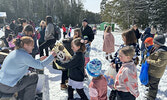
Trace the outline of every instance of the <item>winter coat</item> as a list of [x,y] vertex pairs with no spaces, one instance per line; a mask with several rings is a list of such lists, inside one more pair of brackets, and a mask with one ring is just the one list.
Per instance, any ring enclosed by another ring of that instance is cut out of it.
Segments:
[[64,27],[62,27],[64,33],[65,31],[66,33],[66,28]]
[[9,34],[13,34],[13,31],[11,30],[5,29],[5,39],[8,38]]
[[107,53],[111,53],[115,51],[114,44],[115,44],[114,41],[115,43],[114,37],[112,33],[106,33],[106,35],[104,35],[103,49],[103,51]]
[[84,29],[82,25],[81,29],[82,37],[87,36],[88,36],[90,42],[92,42],[94,39],[94,35],[91,27],[87,25]]
[[134,30],[133,30],[135,34],[137,41],[141,36],[141,35],[138,29]]
[[135,56],[133,57],[133,61],[135,61],[136,57],[140,55],[140,49],[138,43],[134,44],[136,43],[128,45],[126,45],[122,44],[119,48],[114,55],[113,60],[110,62],[114,62],[112,63],[116,64],[116,71],[117,73],[119,69],[122,65],[122,62],[120,60],[118,56],[119,52],[120,49],[126,46],[134,47],[135,51]]
[[10,24],[11,25],[9,25],[11,30],[14,31],[15,31],[16,26],[17,28],[16,23],[15,25],[12,21]]
[[148,74],[153,77],[157,78],[161,78],[164,73],[165,70],[167,65],[167,47],[163,46],[160,47],[151,54],[148,58],[150,60],[147,60],[147,61],[149,65]]
[[102,77],[99,79],[92,79],[92,80],[89,85],[89,88],[90,100],[107,100],[107,82],[104,76],[100,76]]
[[54,35],[54,25],[51,23],[50,23],[46,26],[45,33],[45,38],[44,36],[45,41],[53,39],[55,39],[53,33]]
[[[31,65],[31,67],[39,69],[43,69],[46,66],[51,62],[53,61],[54,57],[53,55],[48,56],[45,60],[41,61],[39,60],[35,60],[25,49],[21,48],[19,49],[13,50],[13,51],[9,53],[9,54],[5,59],[3,63],[2,69],[0,71],[0,83],[1,83],[8,86],[12,87],[16,85],[19,80],[23,78],[23,77],[28,71],[28,69]],[[21,81],[20,84],[23,84]]]
[[77,81],[82,82],[84,79],[84,74],[85,76],[84,69],[84,62],[85,64],[84,55],[82,52],[76,52],[72,58],[71,60],[70,58],[70,61],[63,63],[57,60],[56,61],[57,64],[67,69],[69,69],[69,78],[75,81]]
[[116,90],[124,92],[129,92],[136,97],[140,96],[139,95],[138,87],[137,76],[137,69],[134,63],[135,62],[126,62],[128,63],[123,63],[118,73],[117,73],[114,86]]
[[71,48],[71,43],[73,39],[74,38],[66,38],[68,39],[64,39],[62,40],[63,44],[63,45],[71,55],[72,57],[74,54],[74,53],[72,49]]
[[144,40],[145,42],[146,38],[151,37],[153,38],[153,35],[150,33],[151,29],[150,28],[146,28],[145,32],[143,32],[145,33],[141,35],[141,39],[142,43],[141,46],[141,50],[142,52],[145,48]]
[[44,41],[45,33],[45,29],[47,28],[42,28],[41,26],[40,35],[39,43],[43,43],[45,40]]

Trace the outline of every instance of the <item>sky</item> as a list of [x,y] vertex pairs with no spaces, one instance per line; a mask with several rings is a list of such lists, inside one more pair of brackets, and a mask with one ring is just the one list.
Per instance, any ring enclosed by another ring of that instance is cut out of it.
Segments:
[[83,5],[84,3],[84,8],[89,11],[96,13],[99,13],[100,11],[100,4],[102,0],[84,0]]

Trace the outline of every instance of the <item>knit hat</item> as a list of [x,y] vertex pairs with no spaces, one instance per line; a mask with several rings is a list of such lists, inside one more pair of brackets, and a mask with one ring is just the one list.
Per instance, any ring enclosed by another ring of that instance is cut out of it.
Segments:
[[101,73],[101,68],[102,64],[100,60],[96,59],[91,60],[89,63],[87,63],[86,69],[89,75],[93,77],[98,77]]
[[153,41],[154,43],[160,45],[160,46],[164,46],[165,42],[165,36],[163,35],[159,35],[155,37]]
[[86,18],[81,21],[83,22],[87,22],[88,23],[87,19]]
[[143,42],[145,43],[149,43],[147,44],[153,45],[153,38],[151,37],[150,37],[146,38],[147,39]]
[[88,40],[88,36],[84,36],[84,40]]

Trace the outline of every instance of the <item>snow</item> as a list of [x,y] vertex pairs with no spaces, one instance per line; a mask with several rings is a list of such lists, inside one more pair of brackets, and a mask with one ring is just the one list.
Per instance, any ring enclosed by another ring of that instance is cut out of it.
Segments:
[[[61,72],[60,70],[56,70],[52,68],[51,64],[46,67],[45,67],[44,71],[45,75],[45,79],[43,91],[43,100],[67,100],[68,94],[67,95],[67,90],[60,90],[61,76]],[[103,66],[102,67],[102,73],[104,73],[104,72],[110,64],[107,60],[105,60],[104,56],[104,52],[102,51],[103,41],[103,31],[97,31],[97,33],[93,42],[92,43],[91,47],[92,47],[90,54],[90,59],[99,58],[97,59],[101,60]],[[157,99],[155,100],[167,100],[167,67],[163,76],[160,81],[158,89]],[[116,46],[115,45],[115,51],[117,50],[119,46],[117,46],[123,43],[121,35],[122,32],[113,32],[113,34],[115,38],[115,42]],[[145,87],[141,85],[139,79],[138,80],[139,90],[140,94],[137,100],[143,100],[143,98],[145,91]],[[88,85],[89,85],[91,78],[90,76],[90,80],[84,81],[84,90],[87,96],[89,97]],[[140,70],[140,66],[137,66],[137,71],[139,77]],[[79,97],[75,90],[74,95],[74,97]],[[108,93],[107,95],[109,96],[111,90],[108,87]]]

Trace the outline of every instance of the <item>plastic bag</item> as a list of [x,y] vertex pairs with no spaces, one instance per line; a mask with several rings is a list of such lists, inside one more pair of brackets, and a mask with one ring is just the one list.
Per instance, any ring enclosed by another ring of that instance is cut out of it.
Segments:
[[139,78],[140,78],[140,80],[143,85],[147,85],[149,81],[148,73],[148,69],[149,65],[146,60],[145,63],[142,63],[142,66]]
[[109,66],[105,72],[104,75],[105,79],[106,78],[108,86],[112,89],[114,89],[114,83],[115,79],[117,72],[116,74],[116,69],[112,68],[114,67]]

